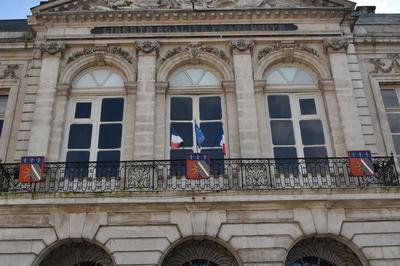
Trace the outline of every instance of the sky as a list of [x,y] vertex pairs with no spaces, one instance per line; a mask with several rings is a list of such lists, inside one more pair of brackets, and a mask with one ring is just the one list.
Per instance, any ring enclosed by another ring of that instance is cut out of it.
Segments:
[[[30,14],[30,8],[39,4],[40,0],[0,0],[2,4],[0,11],[0,19],[15,19],[26,18],[26,16]],[[377,6],[377,13],[400,13],[400,0],[352,0],[359,5],[373,5]]]

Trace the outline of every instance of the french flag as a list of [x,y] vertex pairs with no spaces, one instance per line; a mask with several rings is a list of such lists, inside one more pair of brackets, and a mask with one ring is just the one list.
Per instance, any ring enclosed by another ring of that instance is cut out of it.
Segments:
[[218,134],[215,142],[215,146],[219,146],[218,145],[221,147],[224,158],[226,154],[226,147],[224,133],[223,129],[221,128],[220,132]]
[[178,135],[177,131],[173,128],[171,130],[171,149],[173,150],[177,150],[179,149],[181,144],[183,143],[183,139]]

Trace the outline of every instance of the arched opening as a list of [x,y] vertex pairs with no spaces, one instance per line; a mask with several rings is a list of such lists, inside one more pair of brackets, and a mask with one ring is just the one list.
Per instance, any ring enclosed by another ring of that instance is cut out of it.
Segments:
[[53,265],[62,266],[113,266],[115,265],[111,257],[104,249],[97,245],[86,241],[80,240],[74,240],[70,239],[62,242],[57,245],[50,250],[40,262],[38,265],[41,266],[55,266]]
[[228,249],[216,242],[207,239],[201,240],[195,240],[191,239],[183,242],[178,245],[171,250],[162,262],[161,266],[237,266],[239,265],[232,253]]
[[285,265],[290,266],[361,266],[362,264],[356,254],[348,247],[342,243],[334,239],[323,237],[312,237],[300,241],[289,252]]

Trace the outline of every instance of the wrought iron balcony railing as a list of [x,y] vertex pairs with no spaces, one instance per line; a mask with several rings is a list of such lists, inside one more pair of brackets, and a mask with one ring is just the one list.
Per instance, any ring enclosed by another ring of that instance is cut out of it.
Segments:
[[373,162],[376,173],[374,176],[357,177],[351,176],[347,158],[295,159],[235,159],[211,160],[211,176],[207,179],[192,180],[186,177],[186,161],[131,161],[109,162],[69,163],[46,163],[44,177],[41,183],[25,184],[18,182],[19,170],[19,164],[0,164],[0,192],[53,192],[95,192],[138,191],[155,192],[168,191],[212,191],[235,190],[267,190],[305,188],[311,189],[320,188],[359,188],[389,186],[400,186],[400,182],[393,157],[374,157]]

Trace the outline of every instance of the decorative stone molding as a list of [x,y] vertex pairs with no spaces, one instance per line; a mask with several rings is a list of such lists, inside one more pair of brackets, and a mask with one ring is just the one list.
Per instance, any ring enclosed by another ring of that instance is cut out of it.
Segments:
[[215,242],[207,240],[190,240],[182,243],[173,249],[164,260],[162,263],[162,266],[178,265],[184,265],[186,263],[190,263],[191,261],[200,259],[212,262],[218,265],[223,266],[239,266],[236,260],[232,254],[226,248]]
[[137,82],[125,82],[124,86],[127,94],[130,95],[136,94],[137,92]]
[[90,48],[85,48],[82,50],[73,54],[73,55],[68,58],[68,64],[84,56],[91,55],[97,53],[107,53],[118,56],[125,60],[127,62],[131,64],[133,64],[133,57],[126,51],[119,47],[117,47],[111,46],[113,47],[105,46],[98,46]]
[[374,65],[374,70],[369,73],[376,74],[381,72],[384,73],[391,73],[392,71],[395,73],[400,73],[400,54],[388,54],[386,59],[370,59],[369,62]]
[[62,44],[54,42],[52,43],[45,43],[40,45],[40,49],[42,53],[47,53],[51,55],[56,55],[54,54],[60,53],[63,55],[66,49],[66,45],[64,44]]
[[342,49],[346,49],[348,46],[348,42],[346,38],[333,38],[335,39],[324,40],[324,46],[327,51],[330,48],[335,51],[338,51]]
[[164,81],[165,82],[158,82],[155,84],[156,90],[156,94],[166,94],[167,90],[168,86],[169,88],[169,83]]
[[230,63],[230,59],[228,57],[225,52],[217,48],[210,46],[205,46],[201,43],[197,43],[193,43],[186,47],[178,47],[167,51],[166,55],[161,59],[161,63],[166,61],[170,58],[178,54],[186,52],[190,52],[192,57],[192,59],[194,62],[198,61],[198,57],[200,53],[207,53],[212,54],[220,58],[226,62],[226,63]]
[[343,244],[333,239],[327,238],[323,238],[311,237],[303,240],[296,244],[290,251],[287,258],[285,265],[291,265],[297,262],[310,257],[318,258],[326,261],[333,265],[345,265],[360,266],[362,265],[359,259],[353,251],[349,248]]
[[317,6],[321,7],[325,6],[332,7],[337,7],[341,5],[327,1],[318,1],[317,3],[313,0],[296,0],[298,1],[290,0],[282,0],[278,1],[274,0],[197,0],[110,0],[106,1],[102,0],[93,0],[79,5],[68,3],[51,9],[49,10],[54,12],[65,11],[85,11],[89,10],[100,11],[125,10],[142,10],[165,9],[177,9],[190,10],[224,8],[228,9],[237,8],[286,8],[295,6],[298,7],[313,7]]
[[69,84],[60,84],[58,85],[57,86],[57,96],[64,96],[68,97],[70,93],[71,89],[71,85]]
[[253,41],[242,39],[238,39],[236,40],[232,40],[229,44],[230,48],[232,49],[236,49],[239,51],[243,52],[248,50],[252,51],[253,50],[255,46],[255,42]]
[[141,51],[145,53],[150,53],[157,50],[160,46],[159,42],[155,41],[143,41],[141,42],[137,42],[136,44],[136,48]]
[[320,56],[319,52],[315,49],[304,44],[296,43],[287,43],[277,42],[271,47],[267,47],[263,49],[259,52],[258,59],[260,60],[272,53],[276,51],[285,50],[285,49],[296,50],[306,52],[310,54],[319,58],[320,58]]
[[16,76],[16,72],[19,68],[19,65],[8,65],[6,69],[4,69],[2,74],[0,75],[0,79],[18,79],[17,74]]

